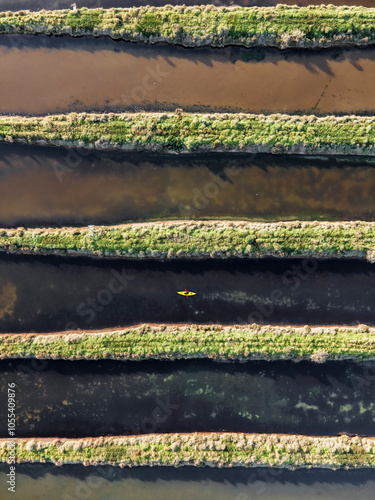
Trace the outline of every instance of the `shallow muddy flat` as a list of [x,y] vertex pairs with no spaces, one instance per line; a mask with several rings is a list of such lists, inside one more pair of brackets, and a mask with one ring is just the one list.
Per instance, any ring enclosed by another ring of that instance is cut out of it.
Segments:
[[[363,324],[374,325],[373,305],[375,294],[375,265],[359,260],[340,261],[305,259],[267,259],[213,260],[164,262],[141,260],[104,259],[15,256],[7,256],[3,254],[0,259],[0,332],[39,332],[120,327],[142,323],[219,323],[230,324],[243,323],[318,325]],[[187,298],[175,292],[186,289],[197,292],[196,296]]]
[[375,95],[372,90],[375,73],[375,49],[341,49],[314,51],[284,51],[228,47],[223,49],[187,49],[162,45],[152,46],[119,42],[105,39],[33,36],[0,36],[0,58],[2,70],[0,74],[0,113],[42,114],[68,111],[175,110],[178,106],[186,111],[239,111],[259,113],[283,112],[290,113],[373,113],[375,109]]
[[[1,394],[6,394],[7,381],[12,380],[17,386],[17,435],[24,437],[61,437],[76,438],[109,435],[143,434],[171,432],[221,432],[278,433],[318,435],[336,435],[340,433],[372,435],[375,416],[375,362],[360,363],[338,362],[319,365],[309,362],[251,362],[243,364],[229,364],[203,360],[152,362],[78,361],[72,362],[44,360],[5,360],[0,363]],[[0,421],[6,422],[6,400],[0,409]],[[0,425],[0,437],[7,437],[6,425]]]
[[338,157],[324,159],[274,155],[193,155],[189,156],[78,151],[74,149],[8,145],[0,145],[0,227],[25,226],[107,224],[168,219],[194,219],[291,220],[373,220],[375,213],[375,164],[365,158],[347,159]]
[[[17,500],[37,500],[54,498],[57,492],[75,499],[89,498],[93,500],[122,500],[127,497],[136,500],[218,500],[251,500],[255,498],[262,500],[353,500],[373,500],[375,488],[374,473],[370,470],[347,471],[315,470],[301,470],[291,471],[263,468],[251,470],[239,468],[221,469],[184,467],[180,469],[163,467],[146,467],[126,469],[105,466],[99,467],[86,467],[77,465],[53,466],[46,464],[17,464],[17,488],[12,497]],[[4,485],[9,466],[0,464],[0,480]]]

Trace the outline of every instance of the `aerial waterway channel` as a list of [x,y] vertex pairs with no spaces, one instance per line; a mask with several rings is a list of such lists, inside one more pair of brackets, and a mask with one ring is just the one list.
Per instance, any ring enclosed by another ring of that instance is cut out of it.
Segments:
[[267,221],[284,220],[373,220],[375,215],[375,161],[365,157],[347,158],[343,156],[331,157],[306,157],[297,155],[203,154],[180,155],[100,151],[0,144],[0,227],[29,226],[49,226],[104,224],[173,219],[235,219]]
[[[165,261],[85,258],[10,255],[2,254],[0,258],[0,332],[49,332],[66,330],[109,328],[145,323],[221,323],[226,324],[249,323],[313,325],[332,324],[363,324],[374,325],[373,308],[375,293],[375,266],[365,261],[354,260],[280,259],[216,259]],[[198,293],[193,297],[179,296],[176,292],[186,289]]]
[[181,107],[184,111],[249,112],[255,113],[352,114],[375,112],[375,95],[372,88],[375,75],[375,48],[338,48],[312,51],[230,47],[216,49],[206,48],[187,49],[179,46],[134,44],[106,39],[62,37],[2,35],[0,39],[1,72],[0,77],[0,113],[40,114],[88,111],[172,111]]

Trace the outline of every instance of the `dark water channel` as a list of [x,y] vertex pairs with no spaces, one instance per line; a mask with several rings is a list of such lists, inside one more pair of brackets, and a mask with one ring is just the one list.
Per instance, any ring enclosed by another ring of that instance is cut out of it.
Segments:
[[[284,362],[252,362],[241,364],[216,363],[208,360],[196,360],[168,362],[123,362],[107,361],[83,362],[14,360],[0,362],[1,394],[5,394],[8,381],[16,383],[17,399],[17,435],[21,437],[81,437],[172,432],[218,432],[222,431],[245,432],[289,433],[319,435],[336,435],[343,432],[351,434],[373,435],[375,420],[375,362],[368,362],[359,364],[344,362],[319,364]],[[6,422],[6,407],[5,402],[0,407],[0,422]],[[1,424],[0,437],[7,437],[6,425]]]
[[[12,256],[3,254],[0,258],[0,332],[48,332],[75,329],[108,328],[143,323],[248,323],[316,325],[329,324],[374,324],[375,265],[360,260],[264,259],[165,261],[106,259]],[[197,296],[187,298],[175,292],[186,289],[197,292]]]
[[167,219],[201,219],[296,220],[375,220],[375,161],[365,157],[351,158],[340,157],[314,158],[285,155],[214,154],[210,155],[170,155],[139,153],[78,151],[73,149],[11,145],[1,144],[0,149],[0,227],[24,226],[110,224],[131,221],[145,221]]

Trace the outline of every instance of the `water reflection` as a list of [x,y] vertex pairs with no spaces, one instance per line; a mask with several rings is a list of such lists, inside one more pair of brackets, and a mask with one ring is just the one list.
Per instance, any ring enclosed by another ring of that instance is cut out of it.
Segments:
[[341,157],[316,158],[282,155],[215,154],[211,155],[170,155],[139,153],[77,151],[73,149],[10,145],[2,144],[0,150],[0,226],[7,227],[22,226],[110,224],[132,221],[145,221],[167,219],[213,219],[284,220],[373,220],[375,213],[375,165],[370,158],[360,157],[354,159]]
[[375,49],[351,49],[347,53],[337,48],[311,51],[280,51],[276,49],[244,49],[237,47],[214,49],[188,49],[177,46],[134,44],[106,39],[34,36],[0,36],[0,55],[2,66],[0,77],[0,113],[42,114],[75,111],[105,111],[140,110],[173,111],[178,107],[188,111],[242,111],[258,113],[286,112],[291,113],[373,113],[375,109],[375,94],[371,91],[375,73]]

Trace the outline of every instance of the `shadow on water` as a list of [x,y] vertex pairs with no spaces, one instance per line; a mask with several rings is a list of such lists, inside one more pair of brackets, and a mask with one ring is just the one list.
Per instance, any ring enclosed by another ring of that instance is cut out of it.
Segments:
[[[1,394],[6,394],[7,383],[11,380],[17,387],[17,435],[21,437],[79,437],[176,432],[255,432],[321,435],[334,435],[345,432],[350,434],[373,435],[375,415],[375,362],[358,363],[338,362],[321,365],[305,362],[252,362],[241,364],[227,364],[204,360],[187,360],[171,362],[146,361],[142,362],[88,361],[40,361],[36,364],[29,360],[13,360],[0,362]],[[6,422],[5,396],[0,411],[1,422]],[[0,437],[7,437],[6,423],[0,426]]]
[[110,224],[132,221],[145,221],[167,219],[200,219],[297,220],[373,220],[375,213],[375,167],[374,160],[359,157],[354,159],[342,157],[314,158],[280,155],[217,154],[213,155],[169,155],[138,153],[78,151],[71,149],[10,145],[2,144],[0,150],[0,227],[24,226]]
[[[253,500],[254,498],[262,500],[311,500],[315,499],[324,500],[373,500],[375,484],[373,470],[338,470],[334,471],[322,469],[289,471],[266,468],[258,468],[251,470],[243,468],[221,469],[189,467],[178,468],[166,467],[115,468],[106,466],[96,467],[87,467],[79,465],[67,465],[59,467],[47,464],[17,464],[17,484],[16,493],[11,496],[17,500],[36,500],[53,498],[64,500],[81,500],[86,497],[95,500],[122,500],[127,497],[136,500],[211,500]],[[0,464],[0,483],[5,485],[9,466]]]
[[[374,324],[373,310],[375,266],[365,261],[355,260],[246,259],[157,261],[140,260],[13,256],[2,254],[0,261],[0,332],[53,331],[118,327],[146,322],[155,323],[221,323],[225,324],[246,323],[283,324]],[[197,293],[196,297],[186,298],[175,293],[186,288]]]
[[216,49],[202,48],[188,49],[176,46],[135,44],[107,39],[35,36],[0,36],[0,57],[2,68],[0,76],[0,113],[39,114],[74,111],[107,111],[140,110],[174,111],[177,106],[187,111],[227,111],[309,113],[373,113],[375,109],[375,96],[371,88],[375,75],[375,50],[370,48],[344,50],[332,49],[305,51],[231,47]]

